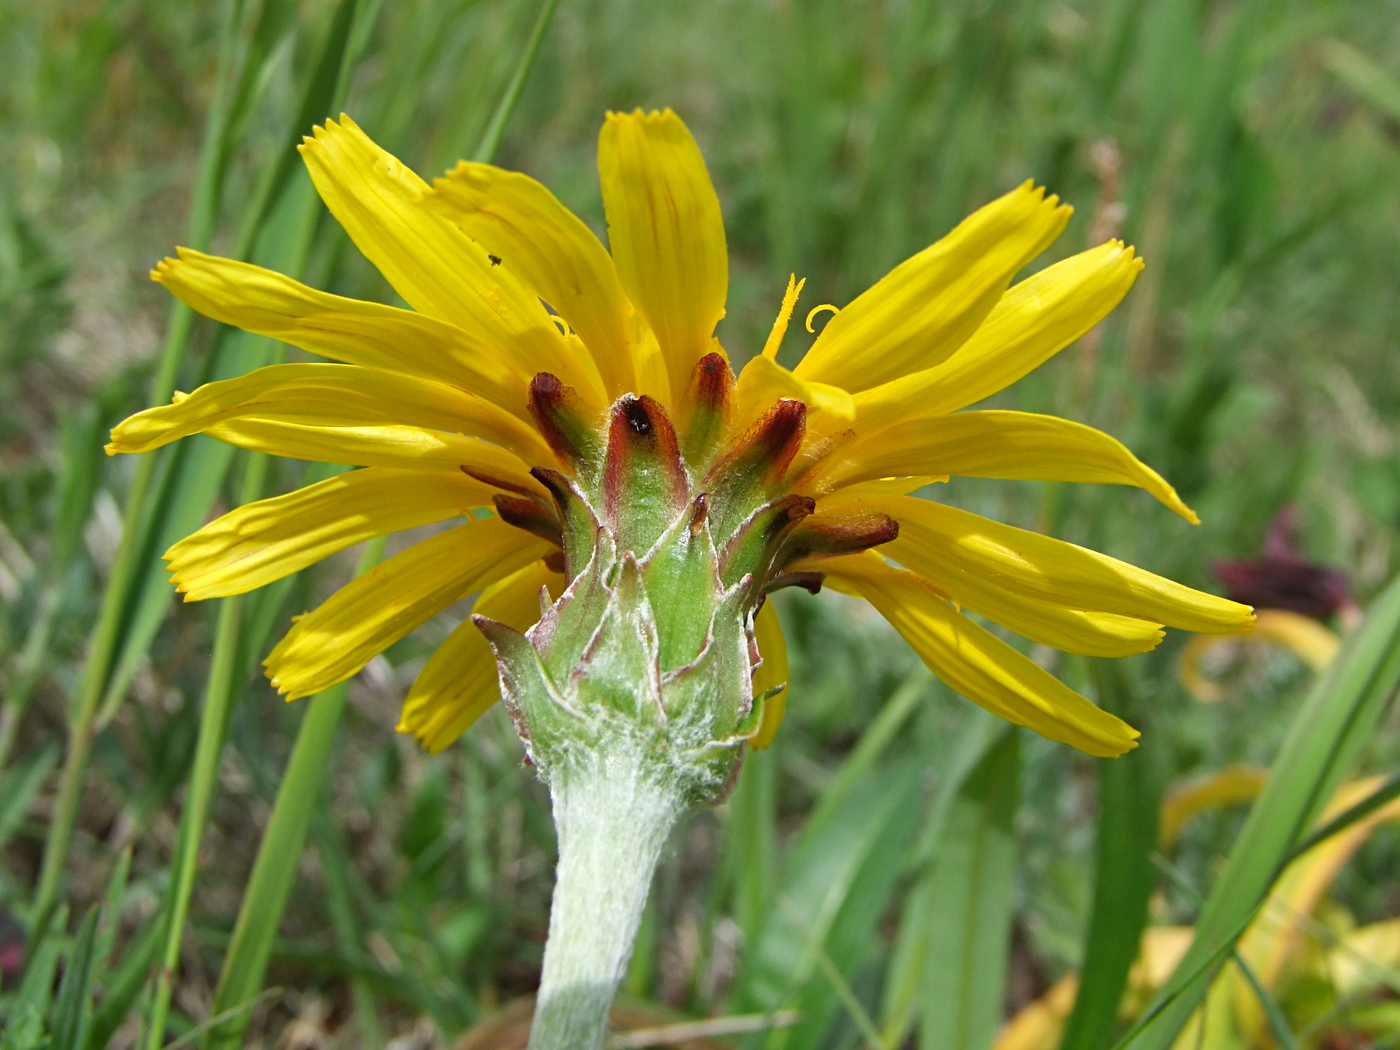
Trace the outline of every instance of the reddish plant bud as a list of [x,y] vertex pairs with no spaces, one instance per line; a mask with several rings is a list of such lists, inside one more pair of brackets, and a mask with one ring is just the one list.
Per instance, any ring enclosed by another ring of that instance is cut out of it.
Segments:
[[731,444],[721,459],[709,472],[707,481],[719,481],[746,475],[769,486],[780,481],[801,446],[805,431],[807,409],[803,402],[792,399],[781,399],[743,435]]
[[558,510],[562,543],[566,558],[565,575],[570,581],[585,566],[595,546],[600,525],[592,510],[569,477],[558,471],[536,466],[530,472],[552,495]]
[[575,469],[592,470],[601,458],[601,449],[594,429],[587,417],[587,412],[576,392],[550,373],[542,372],[536,374],[530,383],[528,409],[542,435],[555,453],[566,463]]
[[560,520],[554,509],[538,499],[498,493],[493,499],[497,513],[506,523],[562,546],[562,534]]
[[694,368],[684,403],[690,407],[690,414],[686,422],[683,446],[687,462],[698,468],[710,459],[722,438],[729,414],[735,378],[725,357],[717,351],[703,356]]
[[725,546],[720,558],[720,575],[725,586],[729,586],[750,574],[760,587],[766,579],[772,562],[783,541],[794,528],[814,511],[815,503],[809,496],[789,495],[759,508],[738,528]]
[[786,537],[776,563],[780,567],[809,556],[830,556],[855,553],[892,541],[899,535],[899,523],[883,512],[862,515],[840,516],[821,515],[807,518]]
[[613,405],[602,480],[605,516],[622,550],[632,550],[641,556],[682,511],[688,501],[688,479],[679,453],[676,432],[662,405],[651,397],[626,395]]

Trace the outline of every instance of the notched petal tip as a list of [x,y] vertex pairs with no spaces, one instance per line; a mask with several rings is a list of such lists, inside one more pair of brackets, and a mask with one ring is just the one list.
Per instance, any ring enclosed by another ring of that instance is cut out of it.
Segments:
[[605,123],[640,121],[646,123],[657,123],[669,120],[679,120],[678,116],[670,106],[660,109],[645,110],[641,106],[629,111],[617,111],[609,110],[605,112]]

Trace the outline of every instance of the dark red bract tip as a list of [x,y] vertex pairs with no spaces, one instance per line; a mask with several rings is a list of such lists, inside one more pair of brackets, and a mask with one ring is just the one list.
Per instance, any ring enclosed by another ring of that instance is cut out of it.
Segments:
[[552,449],[562,460],[575,467],[590,465],[596,463],[600,452],[598,440],[590,421],[585,417],[582,404],[575,391],[551,373],[540,372],[533,377],[529,386],[528,409],[540,432]]

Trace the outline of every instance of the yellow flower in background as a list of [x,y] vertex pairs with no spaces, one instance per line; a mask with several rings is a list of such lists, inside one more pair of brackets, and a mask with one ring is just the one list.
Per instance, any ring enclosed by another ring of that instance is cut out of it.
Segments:
[[[767,346],[735,376],[713,330],[725,311],[729,267],[720,206],[695,140],[673,112],[609,114],[599,140],[599,164],[611,252],[541,184],[522,174],[465,161],[430,187],[343,117],[307,138],[301,152],[326,206],[411,310],[331,296],[257,266],[183,250],[152,275],[198,312],[331,360],[277,365],[197,388],[116,427],[108,452],[144,452],[197,432],[255,451],[360,468],[301,490],[236,509],[173,546],[166,559],[187,601],[244,593],[372,537],[468,515],[466,521],[398,553],[297,620],[266,661],[268,676],[290,700],[351,677],[373,657],[457,600],[477,592],[473,619],[453,630],[410,688],[399,726],[434,751],[448,745],[500,697],[495,659],[527,631],[550,696],[572,712],[574,668],[603,667],[608,637],[638,639],[645,659],[606,671],[674,721],[676,693],[722,642],[724,617],[743,625],[742,676],[724,740],[768,746],[782,716],[787,663],[780,626],[764,596],[780,586],[829,587],[869,600],[948,685],[1002,717],[1101,757],[1130,750],[1138,734],[962,614],[969,610],[1046,646],[1094,656],[1125,656],[1154,648],[1166,625],[1209,634],[1248,630],[1251,610],[1092,551],[907,494],[951,475],[1134,485],[1195,522],[1171,486],[1112,437],[1077,423],[1027,412],[963,410],[1021,378],[1103,319],[1127,292],[1142,264],[1132,249],[1111,241],[1010,284],[1063,230],[1071,209],[1028,183],[990,203],[837,312],[793,371],[773,359],[797,296],[793,286]],[[609,597],[576,645],[559,633],[563,608],[586,605],[590,588]]]

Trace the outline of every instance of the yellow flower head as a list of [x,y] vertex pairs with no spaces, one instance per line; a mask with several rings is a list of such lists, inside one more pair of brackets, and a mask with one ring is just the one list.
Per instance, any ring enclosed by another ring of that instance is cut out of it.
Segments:
[[774,359],[800,287],[791,285],[768,345],[735,377],[713,330],[724,313],[729,269],[720,206],[695,140],[671,111],[607,115],[598,148],[611,252],[543,186],[525,175],[465,161],[430,187],[343,117],[307,138],[301,150],[322,200],[412,310],[327,295],[257,266],[182,250],[152,276],[208,317],[287,342],[336,363],[285,363],[206,385],[116,427],[108,452],[143,452],[196,432],[256,451],[360,467],[317,485],[237,509],[176,544],[165,557],[187,601],[247,592],[373,536],[493,509],[400,552],[299,619],[267,659],[267,675],[292,699],[351,677],[375,655],[460,598],[477,592],[473,619],[451,633],[410,688],[399,727],[437,751],[500,697],[495,645],[505,686],[576,717],[582,680],[608,705],[666,724],[686,723],[693,697],[733,688],[714,741],[768,746],[781,718],[787,654],[767,593],[783,585],[828,586],[870,600],[941,679],[996,714],[1097,756],[1120,755],[1138,734],[961,614],[966,608],[1046,646],[1094,656],[1124,656],[1154,648],[1165,625],[1214,634],[1249,629],[1250,610],[1088,550],[906,494],[949,475],[1135,485],[1194,522],[1172,487],[1110,436],[1064,419],[1012,411],[960,411],[1022,377],[1100,321],[1128,291],[1142,265],[1132,249],[1112,241],[1009,284],[1063,229],[1071,209],[1028,183],[987,205],[834,314],[794,371]]

